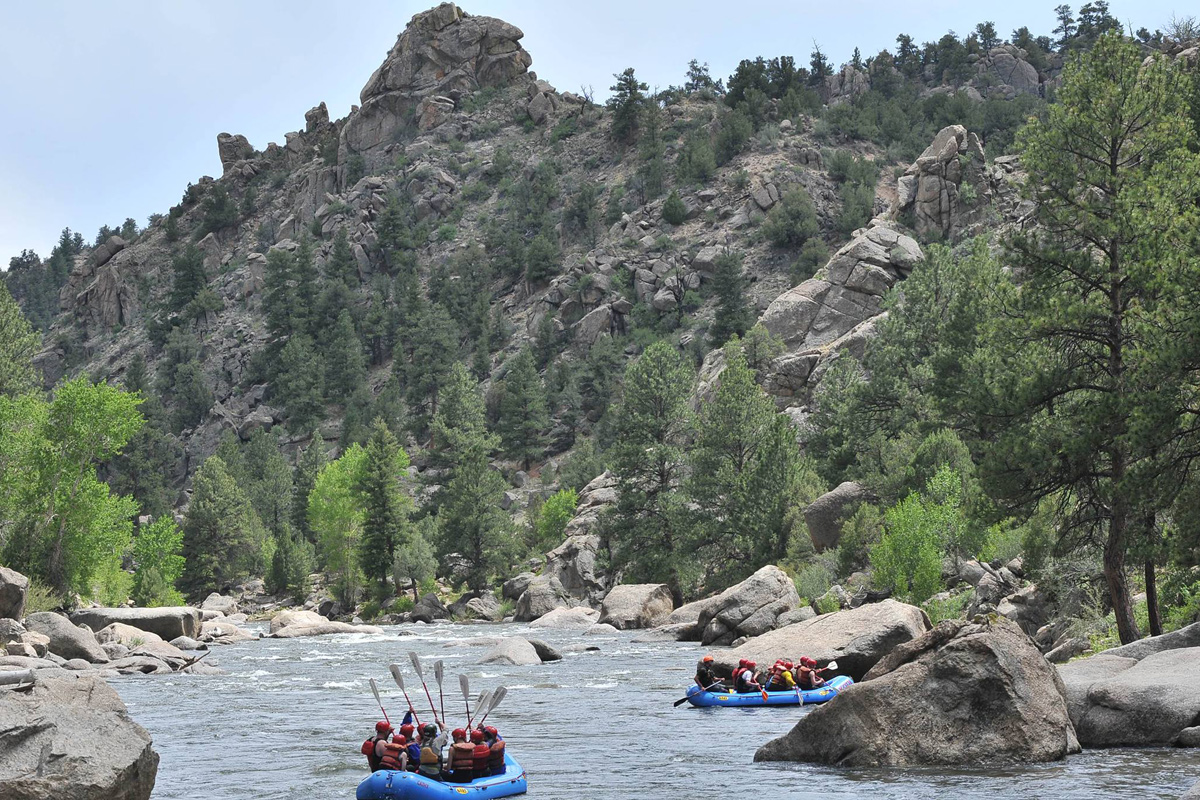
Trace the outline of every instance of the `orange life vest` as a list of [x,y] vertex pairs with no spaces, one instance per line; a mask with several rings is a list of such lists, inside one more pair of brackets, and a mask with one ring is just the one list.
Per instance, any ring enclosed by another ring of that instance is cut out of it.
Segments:
[[369,767],[372,772],[377,771],[380,767],[380,760],[376,753],[376,743],[377,739],[373,737],[368,739],[362,744],[361,749],[362,754],[366,756],[368,760]]
[[473,746],[473,753],[472,766],[475,776],[479,777],[487,775],[488,769],[488,765],[491,753],[490,747],[483,743]]
[[504,760],[505,743],[502,739],[498,739],[490,746],[489,765],[489,773],[495,775],[503,773],[505,769]]
[[405,747],[396,743],[388,742],[383,746],[385,751],[380,761],[380,768],[390,770],[400,770],[404,769],[404,764],[402,759],[405,752]]
[[474,747],[470,742],[463,741],[453,743],[450,749],[450,761],[449,768],[461,776],[463,773],[472,773],[473,769],[473,753]]

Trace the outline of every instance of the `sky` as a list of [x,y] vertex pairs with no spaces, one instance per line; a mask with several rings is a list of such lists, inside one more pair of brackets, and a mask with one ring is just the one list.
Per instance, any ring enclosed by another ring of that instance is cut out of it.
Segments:
[[[397,1],[233,0],[40,0],[30,3],[0,1],[0,107],[6,111],[0,129],[0,269],[25,247],[47,256],[64,225],[81,232],[90,242],[101,225],[117,226],[130,216],[143,225],[151,213],[165,213],[201,175],[221,175],[215,136],[221,132],[242,133],[259,149],[304,126],[304,111],[325,100],[334,119],[344,117],[411,17],[434,3]],[[856,45],[865,57],[891,46],[902,31],[921,43],[953,30],[961,36],[988,19],[1003,37],[1024,24],[1036,35],[1051,34],[1057,0],[1015,0],[994,4],[948,0],[846,0],[830,2],[759,0],[749,6],[727,0],[610,0],[588,3],[541,0],[469,0],[459,5],[468,13],[499,17],[521,28],[537,74],[565,92],[593,86],[597,100],[606,96],[613,74],[631,65],[650,87],[681,84],[688,60],[708,62],[714,77],[727,77],[743,57],[791,55],[804,65],[815,41],[836,66],[848,61]],[[1133,29],[1164,27],[1174,12],[1185,14],[1191,0],[1110,0],[1110,12]]]

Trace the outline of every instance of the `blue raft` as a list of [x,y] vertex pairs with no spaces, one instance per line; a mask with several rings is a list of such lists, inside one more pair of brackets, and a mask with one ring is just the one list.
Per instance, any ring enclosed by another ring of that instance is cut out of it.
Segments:
[[729,693],[707,692],[694,684],[687,689],[687,699],[695,707],[750,707],[773,706],[792,706],[825,703],[836,697],[839,692],[854,682],[849,676],[835,676],[827,681],[825,685],[817,689],[802,690],[798,693],[794,690],[768,692],[766,701],[761,692],[743,693]]
[[505,754],[505,773],[477,779],[467,783],[444,782],[428,778],[412,772],[380,770],[367,777],[359,784],[356,794],[357,800],[443,800],[466,797],[481,800],[506,797],[527,793],[527,782],[525,772],[518,762]]

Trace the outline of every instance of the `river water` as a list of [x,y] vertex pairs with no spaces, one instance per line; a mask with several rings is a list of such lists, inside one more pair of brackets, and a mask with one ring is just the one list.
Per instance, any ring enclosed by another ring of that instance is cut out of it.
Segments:
[[[420,653],[434,701],[438,701],[431,661],[445,660],[446,713],[454,726],[466,721],[457,674],[467,674],[474,697],[482,690],[507,685],[509,694],[491,717],[507,741],[508,750],[527,770],[530,796],[546,798],[726,798],[752,792],[762,798],[1026,798],[1176,798],[1200,778],[1200,750],[1094,750],[1056,764],[981,770],[846,770],[803,765],[753,764],[753,752],[761,743],[786,732],[806,709],[699,709],[671,706],[683,693],[702,649],[683,643],[634,644],[630,633],[590,637],[571,631],[533,631],[521,625],[448,625],[388,627],[384,636],[345,635],[260,641],[216,649],[206,660],[219,662],[228,676],[138,676],[112,680],[136,720],[150,731],[161,757],[155,799],[249,800],[258,799],[349,800],[368,769],[358,749],[380,715],[367,681],[374,676],[391,719],[402,717],[405,701],[388,673],[387,663],[401,663],[409,693],[419,713],[429,706],[406,653]],[[528,667],[474,665],[486,649],[464,643],[474,636],[529,635],[560,647],[583,643],[600,647],[600,652],[566,654],[563,661]]]

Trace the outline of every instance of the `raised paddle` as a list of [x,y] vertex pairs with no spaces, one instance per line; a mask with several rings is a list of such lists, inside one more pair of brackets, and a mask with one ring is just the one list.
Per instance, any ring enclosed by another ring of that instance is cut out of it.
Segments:
[[426,693],[436,723],[441,721],[438,718],[436,707],[434,706],[431,695],[428,689],[427,684],[424,678],[419,657],[415,651],[410,651],[409,655],[418,676]]
[[[478,696],[475,709],[475,714],[478,714],[482,712],[491,698],[491,692],[486,690]],[[474,716],[468,717],[468,730],[472,727]]]
[[[678,707],[689,700],[689,696],[685,696],[685,697],[678,700],[673,703],[673,707]],[[703,692],[709,692],[712,688],[720,685],[722,681],[717,681],[711,685],[702,689]]]
[[491,712],[497,707],[507,694],[507,688],[501,685],[495,692],[489,701],[489,705],[483,716],[479,721],[478,725],[481,726]]
[[469,680],[465,674],[460,674],[459,679],[460,688],[462,692],[466,709],[468,722],[468,728],[471,715],[469,703]]
[[401,671],[398,664],[390,664],[389,669],[395,681],[402,692],[408,705],[409,712],[411,713],[415,724],[420,725],[416,712],[406,691]]
[[369,678],[369,683],[376,700],[385,719],[390,726],[391,722],[382,704],[381,697],[373,678]]
[[434,673],[439,689],[439,698],[443,721],[446,718],[444,705],[443,682],[443,661],[439,659],[434,664]]

